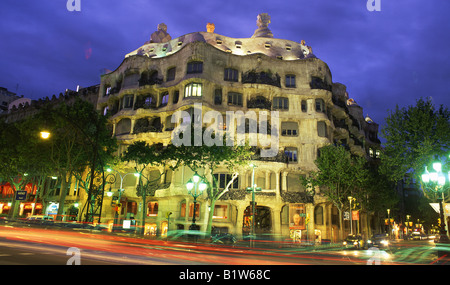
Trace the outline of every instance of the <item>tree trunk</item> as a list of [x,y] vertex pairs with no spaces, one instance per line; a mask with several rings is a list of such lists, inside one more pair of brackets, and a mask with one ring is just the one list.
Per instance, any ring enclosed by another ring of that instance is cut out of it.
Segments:
[[62,177],[61,186],[60,192],[61,190],[60,196],[58,210],[56,219],[57,221],[61,221],[63,220],[64,210],[64,206],[67,190],[68,185],[70,185],[71,177],[70,175],[69,177],[69,181],[66,180],[68,176],[67,174],[64,174],[60,176]]

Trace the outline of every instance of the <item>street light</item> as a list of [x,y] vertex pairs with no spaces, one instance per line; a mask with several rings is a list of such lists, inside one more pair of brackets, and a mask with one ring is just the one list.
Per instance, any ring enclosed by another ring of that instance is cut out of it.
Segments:
[[350,205],[350,211],[349,209],[350,215],[350,223],[351,231],[351,235],[353,235],[352,222],[353,224],[352,208],[351,204],[353,199],[353,197],[352,196],[348,196],[348,198]]
[[387,209],[388,217],[388,229],[389,239],[391,239],[391,229],[390,214],[390,209]]
[[252,194],[252,202],[251,206],[252,214],[251,233],[251,240],[252,242],[255,234],[255,212],[256,208],[255,197],[255,191],[259,191],[260,192],[262,190],[261,187],[257,187],[256,183],[255,182],[255,169],[257,166],[253,163],[249,165],[252,167],[252,182],[251,187],[247,187],[246,190],[247,192],[251,192]]
[[[439,194],[440,191],[441,196],[438,195],[439,206],[440,212],[441,225],[440,232],[439,243],[448,243],[450,242],[445,229],[446,226],[443,206],[444,186],[446,182],[446,178],[442,170],[442,166],[440,162],[436,162],[432,165],[435,172],[429,172],[425,165],[425,171],[422,175],[422,180],[426,185],[426,187]],[[450,179],[450,171],[449,173],[449,181]]]
[[194,205],[193,214],[192,225],[190,226],[190,230],[197,230],[200,228],[195,224],[196,218],[196,213],[197,197],[199,197],[207,187],[207,185],[196,172],[193,177],[187,182],[186,187],[188,191],[188,192],[194,199]]
[[[139,177],[140,175],[139,173],[133,172],[127,173],[123,175],[120,172],[116,171],[119,176],[121,180],[120,184],[120,188],[118,190],[119,194],[118,201],[119,208],[120,207],[122,206],[120,205],[122,193],[124,192],[123,185],[124,178],[128,175],[132,174],[136,177]],[[115,215],[113,227],[116,225],[119,219],[119,212],[120,211],[116,210]],[[107,172],[112,172],[113,170],[109,168],[108,167]],[[106,195],[110,196],[109,194]]]
[[50,136],[50,132],[46,131],[41,131],[40,133],[40,137],[43,139],[48,139]]

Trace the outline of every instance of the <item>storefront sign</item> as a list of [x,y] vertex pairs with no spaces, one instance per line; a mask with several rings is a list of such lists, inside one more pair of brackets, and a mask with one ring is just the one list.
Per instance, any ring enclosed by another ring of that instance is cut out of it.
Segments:
[[291,229],[298,230],[302,230],[306,229],[306,211],[305,204],[296,203],[293,203],[289,204],[289,228]]
[[16,191],[15,199],[19,201],[23,201],[26,200],[27,192],[28,191]]

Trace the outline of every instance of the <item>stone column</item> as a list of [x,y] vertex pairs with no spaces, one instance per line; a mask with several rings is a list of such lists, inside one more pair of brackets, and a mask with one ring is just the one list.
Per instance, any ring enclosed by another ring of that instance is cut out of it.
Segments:
[[275,206],[272,211],[273,217],[272,216],[273,228],[273,233],[275,236],[275,240],[280,240],[282,239],[281,222],[281,210],[280,206]]

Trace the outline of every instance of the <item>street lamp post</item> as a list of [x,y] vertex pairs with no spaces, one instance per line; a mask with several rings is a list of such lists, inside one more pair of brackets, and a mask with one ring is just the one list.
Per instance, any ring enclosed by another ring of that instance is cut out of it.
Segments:
[[410,215],[406,215],[406,237],[405,239],[407,240],[409,236],[409,223]]
[[256,208],[255,197],[255,191],[260,191],[262,190],[261,187],[257,187],[256,183],[255,182],[255,169],[257,166],[253,164],[249,165],[252,167],[252,182],[251,187],[247,187],[246,190],[247,192],[251,192],[252,194],[252,202],[251,206],[252,214],[251,233],[251,237],[250,240],[253,245],[253,241],[255,234],[255,212]]
[[352,208],[351,204],[352,204],[353,197],[351,196],[348,197],[348,198],[350,205],[349,213],[350,215],[350,223],[351,231],[351,235],[353,235],[352,222],[353,224]]
[[[440,213],[440,217],[441,221],[439,243],[450,243],[448,236],[447,237],[446,225],[443,206],[443,196],[444,186],[446,182],[446,178],[442,171],[442,166],[440,162],[435,162],[437,163],[433,163],[433,168],[435,172],[429,172],[425,165],[425,172],[422,176],[422,180],[426,185],[430,189],[438,194],[438,198]],[[450,171],[449,173],[449,181],[450,179]]]
[[197,230],[200,228],[195,224],[196,220],[196,215],[197,197],[199,197],[207,187],[207,185],[196,172],[193,177],[187,182],[186,187],[188,191],[188,192],[194,199],[194,203],[193,216],[192,223],[190,227],[190,230]]
[[[119,194],[118,203],[120,209],[121,207],[121,198],[124,191],[123,186],[123,182],[126,176],[130,174],[132,174],[136,177],[139,177],[140,175],[139,173],[133,172],[127,173],[123,175],[119,172],[116,171],[120,178],[120,187],[118,190]],[[120,216],[119,212],[121,211],[116,209],[115,214],[113,228],[113,230],[119,220]],[[112,172],[112,169],[108,168],[107,171],[108,172]]]
[[391,239],[391,229],[390,214],[390,209],[387,209],[388,217],[388,231],[389,239]]

